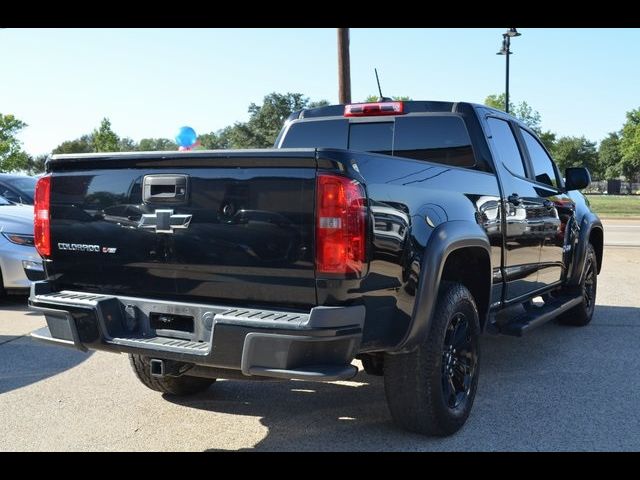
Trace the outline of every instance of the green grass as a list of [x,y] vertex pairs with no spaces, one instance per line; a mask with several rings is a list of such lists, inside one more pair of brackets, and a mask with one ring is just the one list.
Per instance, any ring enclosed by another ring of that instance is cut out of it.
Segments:
[[640,195],[586,195],[589,201],[592,209],[600,216],[627,217],[640,217]]

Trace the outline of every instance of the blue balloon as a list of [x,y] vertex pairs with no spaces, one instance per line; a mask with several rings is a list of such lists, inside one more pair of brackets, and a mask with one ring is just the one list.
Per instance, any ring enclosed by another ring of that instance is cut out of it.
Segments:
[[187,126],[182,126],[179,131],[175,138],[177,145],[183,147],[190,147],[195,144],[197,139],[197,135],[194,129]]

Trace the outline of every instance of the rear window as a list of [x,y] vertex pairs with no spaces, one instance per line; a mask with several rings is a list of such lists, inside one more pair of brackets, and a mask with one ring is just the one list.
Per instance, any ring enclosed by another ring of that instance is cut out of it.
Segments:
[[394,156],[423,160],[461,167],[472,167],[476,164],[469,135],[462,119],[455,116],[424,116],[422,117],[401,117],[396,119],[394,146],[393,152]]
[[326,121],[322,120],[316,121],[309,121],[292,124],[286,134],[280,148],[336,148],[343,149],[347,148],[348,119]]
[[351,123],[349,130],[349,143],[348,148],[352,150],[373,152],[387,154],[392,154],[392,149],[394,130],[394,122],[377,122],[373,123]]
[[291,125],[283,140],[281,148],[323,147],[347,149],[394,155],[395,156],[440,163],[460,167],[474,167],[476,164],[469,135],[463,120],[459,116],[429,115],[425,116],[397,117],[392,121],[376,122],[350,122],[345,119],[299,122]]

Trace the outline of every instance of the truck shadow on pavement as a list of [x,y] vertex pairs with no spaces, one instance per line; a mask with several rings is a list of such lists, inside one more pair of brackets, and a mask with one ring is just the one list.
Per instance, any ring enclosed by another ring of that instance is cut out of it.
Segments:
[[[72,368],[90,357],[91,352],[84,353],[70,349],[46,345],[34,340],[24,333],[24,328],[20,329],[20,325],[15,326],[22,333],[13,335],[0,334],[0,394],[27,386],[45,379]],[[25,315],[32,316],[42,316],[37,312],[27,311],[27,297],[10,295],[0,299],[0,317],[5,312],[24,311]]]
[[6,295],[4,296],[0,296],[0,315],[2,315],[1,311],[2,312],[22,312],[26,315],[31,316],[41,316],[41,313],[34,311],[30,311],[28,308],[28,295]]
[[0,394],[27,386],[66,371],[80,364],[91,356],[91,352],[86,353],[56,346],[48,346],[40,343],[27,336],[8,336],[0,335]]
[[[218,380],[205,394],[180,398],[166,395],[165,399],[177,405],[220,413],[260,418],[260,423],[268,429],[266,435],[253,446],[241,450],[287,451],[396,450],[489,450],[512,449],[519,445],[525,449],[578,449],[608,444],[609,430],[622,428],[609,414],[611,394],[630,401],[624,408],[631,408],[635,402],[628,394],[624,383],[609,385],[608,374],[597,366],[604,360],[593,353],[602,343],[618,343],[633,349],[640,338],[640,308],[599,305],[591,325],[585,328],[570,327],[551,322],[531,332],[524,338],[485,335],[482,340],[482,374],[474,408],[468,422],[458,434],[447,438],[430,438],[406,432],[394,425],[386,405],[383,379],[360,372],[349,382],[334,383]],[[566,425],[575,422],[576,412],[582,412],[590,425],[595,421],[601,427],[595,433],[590,427],[584,436]],[[612,354],[606,353],[611,368],[629,366],[628,353]],[[549,436],[560,439],[557,445],[553,442],[543,445],[534,439]],[[524,428],[531,436],[531,442],[522,444],[521,435]],[[568,445],[562,436],[569,431],[574,439]],[[627,381],[640,385],[640,372]],[[640,370],[640,358],[631,362]],[[635,444],[634,436],[629,436],[626,443]],[[230,443],[228,451],[239,447]],[[223,448],[208,451],[227,451]]]
[[[253,447],[243,448],[239,450],[290,451],[341,450],[350,449],[366,449],[366,437],[379,438],[393,437],[394,432],[402,436],[407,436],[393,425],[385,400],[382,377],[371,376],[362,371],[349,382],[328,383],[297,381],[217,381],[208,392],[189,398],[179,398],[166,395],[165,400],[184,406],[241,416],[261,417],[261,424],[268,428],[268,434]],[[354,439],[360,437],[364,443],[361,447],[354,445]],[[224,449],[210,449],[209,451],[227,451]]]

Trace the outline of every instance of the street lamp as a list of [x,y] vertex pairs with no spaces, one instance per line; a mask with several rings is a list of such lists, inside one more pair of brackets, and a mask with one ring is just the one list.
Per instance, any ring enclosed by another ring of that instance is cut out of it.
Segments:
[[513,52],[510,51],[510,42],[512,37],[516,37],[522,35],[517,32],[516,28],[510,28],[507,32],[503,34],[503,40],[501,50],[496,55],[506,55],[506,77],[505,100],[505,112],[509,114],[509,57]]

